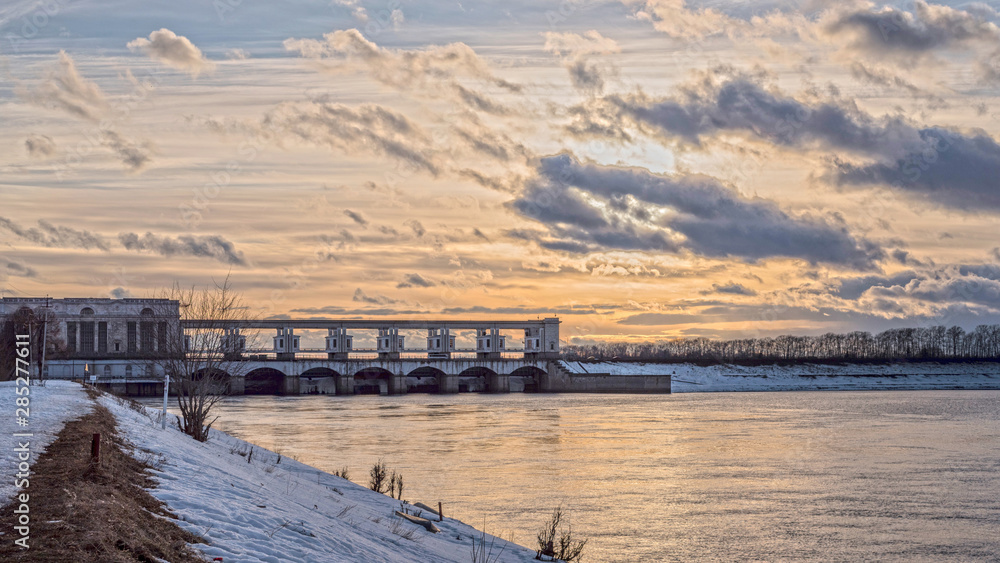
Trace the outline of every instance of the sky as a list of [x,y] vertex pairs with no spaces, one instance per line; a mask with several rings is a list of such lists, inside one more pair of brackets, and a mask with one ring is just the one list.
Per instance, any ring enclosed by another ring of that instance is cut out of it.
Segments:
[[739,338],[940,325],[974,326],[1000,322],[1000,1],[929,3],[690,1],[437,2],[336,0],[33,0],[0,4],[0,288],[5,296],[149,297],[172,285],[207,287],[227,276],[259,317],[530,319],[558,315],[566,344],[610,340],[645,341],[686,337]]

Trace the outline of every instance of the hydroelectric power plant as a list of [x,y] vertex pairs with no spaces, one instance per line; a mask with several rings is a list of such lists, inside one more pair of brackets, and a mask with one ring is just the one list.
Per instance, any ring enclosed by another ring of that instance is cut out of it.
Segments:
[[[0,321],[26,323],[41,328],[47,352],[36,369],[47,379],[79,379],[118,393],[132,395],[157,395],[163,393],[165,358],[184,354],[194,374],[199,371],[199,358],[223,354],[232,373],[214,368],[230,394],[325,394],[329,395],[486,392],[490,393],[537,392],[670,393],[671,376],[573,372],[560,359],[559,319],[554,317],[533,320],[293,319],[242,320],[181,319],[179,301],[166,299],[54,298],[0,298]],[[321,349],[301,346],[303,332],[315,336],[325,330]],[[199,334],[217,334],[218,345],[209,350],[197,344]],[[406,341],[415,331],[422,335],[417,343]],[[520,337],[515,344],[511,332]],[[206,358],[204,365],[216,365]]]

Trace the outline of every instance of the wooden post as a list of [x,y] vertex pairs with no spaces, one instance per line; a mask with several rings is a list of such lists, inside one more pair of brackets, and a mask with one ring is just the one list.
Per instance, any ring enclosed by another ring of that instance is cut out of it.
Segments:
[[101,435],[100,433],[93,433],[92,445],[91,454],[92,462],[96,464],[100,464]]
[[439,503],[439,512],[438,510],[439,516],[439,522],[443,521],[443,513],[442,504],[440,500]]

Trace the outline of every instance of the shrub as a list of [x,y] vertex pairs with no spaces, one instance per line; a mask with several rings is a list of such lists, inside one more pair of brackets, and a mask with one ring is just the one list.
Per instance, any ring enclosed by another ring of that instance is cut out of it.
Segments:
[[578,540],[573,538],[570,525],[562,526],[564,517],[562,508],[558,507],[554,511],[552,516],[537,536],[539,549],[536,554],[536,559],[540,560],[543,555],[567,562],[580,561],[587,540]]

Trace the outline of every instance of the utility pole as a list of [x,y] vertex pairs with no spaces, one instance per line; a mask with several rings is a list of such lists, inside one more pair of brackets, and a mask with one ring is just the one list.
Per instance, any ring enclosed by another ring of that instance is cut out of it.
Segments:
[[38,378],[40,381],[44,381],[46,347],[47,327],[47,320],[49,309],[49,297],[47,294],[46,297],[45,306],[43,310],[42,329],[42,347],[40,357],[39,373]]

